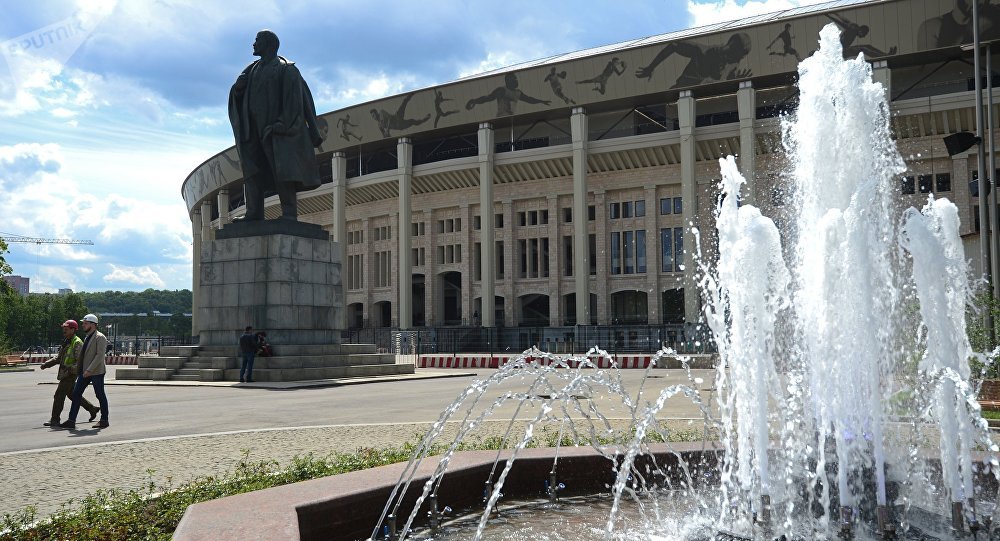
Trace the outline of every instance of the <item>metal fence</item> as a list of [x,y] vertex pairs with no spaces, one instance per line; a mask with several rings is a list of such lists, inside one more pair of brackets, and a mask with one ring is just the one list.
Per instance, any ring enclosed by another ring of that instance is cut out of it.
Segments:
[[526,326],[516,327],[484,327],[462,326],[427,327],[402,331],[396,328],[386,327],[354,329],[344,333],[344,342],[349,343],[375,344],[378,351],[409,355],[448,353],[520,353],[532,347],[551,353],[582,354],[595,346],[612,353],[652,353],[669,346],[681,353],[715,353],[716,349],[710,333],[703,326],[683,325],[597,325],[591,326],[543,327]]

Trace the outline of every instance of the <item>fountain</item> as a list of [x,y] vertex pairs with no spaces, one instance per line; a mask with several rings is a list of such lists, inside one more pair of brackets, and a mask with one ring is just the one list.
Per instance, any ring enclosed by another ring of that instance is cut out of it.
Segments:
[[[687,383],[667,386],[652,400],[626,391],[617,370],[599,370],[592,357],[608,355],[596,348],[581,358],[532,351],[467,389],[441,416],[402,471],[370,538],[401,540],[414,537],[414,526],[428,512],[432,539],[482,539],[504,496],[505,481],[541,426],[559,427],[547,474],[539,475],[537,492],[551,509],[576,489],[559,461],[572,446],[589,445],[610,471],[607,518],[593,538],[704,539],[787,539],[862,538],[951,539],[984,534],[992,540],[998,451],[980,415],[968,363],[975,356],[966,336],[965,311],[969,291],[955,205],[931,196],[923,209],[894,210],[898,177],[906,168],[889,133],[889,109],[882,85],[871,81],[871,67],[861,57],[845,61],[836,26],[829,25],[820,32],[820,49],[799,66],[800,106],[782,121],[783,144],[793,166],[786,174],[797,214],[784,233],[754,206],[739,204],[743,180],[732,157],[720,160],[722,178],[716,214],[717,261],[699,256],[706,323],[720,351],[713,398],[707,400],[690,370]],[[512,450],[496,453],[486,475],[478,519],[454,538],[441,533],[440,490],[463,439],[505,404],[517,404],[500,441]],[[668,399],[686,398],[702,413],[705,434],[719,444],[695,450],[650,441],[671,439],[658,417]],[[625,441],[613,441],[609,416],[592,398],[600,394],[631,418],[632,432]],[[517,380],[526,390],[506,392],[490,403],[481,403],[488,389]],[[429,476],[415,474],[437,444],[444,451]],[[638,529],[621,530],[621,508],[627,504],[638,517]],[[451,442],[438,442],[446,422],[460,420],[460,428]],[[665,357],[682,357],[667,349],[656,353],[652,367]],[[527,416],[523,429],[514,420]]]

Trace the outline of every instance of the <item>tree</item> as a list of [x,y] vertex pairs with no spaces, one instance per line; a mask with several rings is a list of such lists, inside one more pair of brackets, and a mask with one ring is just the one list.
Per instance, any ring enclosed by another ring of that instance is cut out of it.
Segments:
[[12,317],[12,308],[14,304],[19,296],[14,290],[6,281],[2,280],[3,276],[11,274],[13,271],[12,267],[6,262],[3,256],[8,250],[7,244],[0,238],[0,355],[5,355],[12,350],[14,344],[12,339],[8,333],[8,325]]

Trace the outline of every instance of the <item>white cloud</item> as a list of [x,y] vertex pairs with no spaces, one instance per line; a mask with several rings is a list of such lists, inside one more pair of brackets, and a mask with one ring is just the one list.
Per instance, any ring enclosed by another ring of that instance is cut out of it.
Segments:
[[732,0],[723,0],[716,2],[700,2],[689,0],[687,6],[692,28],[715,23],[737,20],[756,15],[780,11],[802,6],[812,5],[826,2],[830,0],[750,0],[743,2]]
[[[78,290],[100,290],[133,286],[179,289],[190,287],[191,243],[191,227],[179,195],[180,180],[176,179],[170,198],[163,202],[142,198],[142,185],[135,177],[125,178],[138,187],[138,193],[127,195],[108,189],[100,180],[105,171],[95,164],[96,173],[83,174],[70,164],[76,151],[67,152],[58,145],[21,144],[0,147],[0,215],[4,216],[3,233],[44,238],[68,238],[93,241],[93,245],[39,244],[18,244],[7,257],[15,270],[33,276],[33,291],[53,291],[61,287],[71,287]],[[107,153],[97,159],[113,160]]]
[[120,267],[111,263],[112,272],[103,276],[104,280],[112,283],[119,282],[131,283],[136,285],[159,289],[165,288],[166,284],[154,270],[148,266],[136,267]]

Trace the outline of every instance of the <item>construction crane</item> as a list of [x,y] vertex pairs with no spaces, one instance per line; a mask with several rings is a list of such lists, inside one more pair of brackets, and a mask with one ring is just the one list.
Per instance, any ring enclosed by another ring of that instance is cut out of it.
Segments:
[[53,239],[39,238],[20,236],[4,236],[0,235],[0,240],[9,243],[24,243],[47,244],[87,245],[93,245],[93,241],[89,240],[61,239]]

